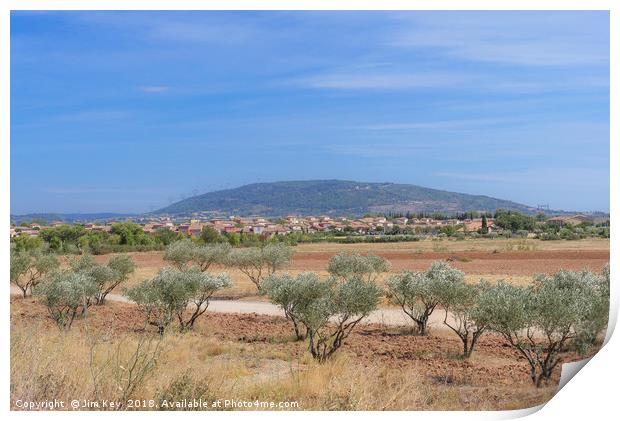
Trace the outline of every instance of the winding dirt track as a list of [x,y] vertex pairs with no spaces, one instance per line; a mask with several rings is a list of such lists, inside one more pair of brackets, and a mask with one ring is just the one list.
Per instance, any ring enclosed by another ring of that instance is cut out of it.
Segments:
[[[208,311],[218,313],[254,314],[285,317],[283,310],[279,307],[273,304],[268,302],[237,300],[224,300],[212,299],[209,304]],[[364,324],[381,324],[389,326],[403,326],[412,324],[411,319],[406,316],[402,310],[398,308],[381,308],[374,311],[367,317],[360,322]],[[447,328],[443,323],[445,315],[445,310],[438,309],[429,317],[429,325],[435,328]],[[111,294],[107,297],[112,301],[131,303],[131,301],[122,295]],[[448,316],[453,320],[451,315]]]
[[[285,317],[283,310],[279,307],[268,302],[237,300],[225,300],[211,299],[207,312],[222,313],[245,314],[253,314]],[[411,325],[412,321],[405,315],[401,309],[393,308],[380,308],[361,321],[364,324],[382,324],[388,326],[402,326]],[[448,329],[443,323],[445,315],[444,310],[438,309],[430,316],[429,325],[434,328]],[[111,301],[135,304],[124,296],[117,294],[109,294],[107,299]],[[20,291],[11,285],[11,295],[19,295]]]

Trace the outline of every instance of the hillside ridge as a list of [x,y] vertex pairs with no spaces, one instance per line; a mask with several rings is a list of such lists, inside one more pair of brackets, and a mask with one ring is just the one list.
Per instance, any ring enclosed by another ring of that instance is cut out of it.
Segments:
[[471,211],[494,211],[499,208],[516,210],[529,213],[535,212],[536,208],[509,200],[499,199],[484,195],[474,195],[429,188],[411,184],[403,184],[388,182],[364,182],[345,180],[306,180],[304,181],[284,181],[253,183],[234,188],[210,192],[190,197],[153,212],[153,214],[180,214],[205,213],[247,216],[253,215],[272,216],[283,216],[291,214],[323,214],[336,216],[361,215],[368,213],[409,212],[441,212],[445,213]]

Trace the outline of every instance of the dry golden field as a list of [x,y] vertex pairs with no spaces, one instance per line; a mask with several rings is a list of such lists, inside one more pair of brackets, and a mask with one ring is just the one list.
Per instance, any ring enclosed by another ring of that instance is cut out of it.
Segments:
[[[412,242],[373,244],[336,244],[332,243],[304,244],[296,246],[292,263],[284,270],[293,273],[308,271],[314,271],[325,274],[329,258],[340,251],[345,251],[378,254],[391,262],[393,273],[404,269],[424,270],[435,260],[450,260],[452,265],[465,272],[468,281],[477,281],[482,278],[492,281],[502,279],[517,283],[527,283],[537,273],[551,273],[563,268],[574,270],[591,269],[599,272],[609,260],[609,239],[588,239],[576,241],[554,241],[498,239],[469,239],[460,241],[444,239]],[[165,265],[162,252],[145,252],[141,253],[131,253],[138,267],[129,284],[154,276],[159,269]],[[234,270],[215,267],[213,271],[227,271],[232,277],[235,284],[233,288],[219,294],[237,297],[248,297],[256,300],[256,288],[240,273]],[[103,262],[107,261],[111,255],[96,256],[98,261]]]
[[[92,307],[88,318],[77,320],[70,332],[59,332],[38,299],[11,297],[11,406],[16,410],[16,399],[36,401],[59,399],[113,400],[176,401],[187,399],[281,402],[296,402],[298,407],[288,409],[383,410],[487,410],[524,408],[540,404],[552,397],[559,379],[559,366],[550,385],[537,389],[530,383],[528,363],[498,336],[490,334],[482,337],[471,358],[465,360],[459,357],[461,342],[447,329],[432,329],[427,337],[411,335],[408,327],[377,324],[359,325],[333,359],[322,365],[311,359],[305,342],[294,341],[291,327],[283,317],[252,314],[235,314],[208,312],[200,319],[194,331],[185,334],[169,333],[161,340],[151,327],[145,328],[142,316],[133,304],[111,301],[106,305]],[[376,253],[390,260],[394,271],[405,269],[423,270],[434,260],[449,259],[453,265],[466,272],[469,280],[501,278],[520,283],[528,282],[535,273],[552,272],[562,268],[600,270],[609,260],[609,240],[593,240],[544,242],[535,240],[445,240],[405,243],[340,245],[336,244],[299,245],[288,271],[325,271],[329,257],[342,250]],[[138,268],[129,283],[152,277],[163,264],[162,252],[132,253]],[[233,270],[235,287],[221,295],[256,301],[255,287]],[[562,362],[578,359],[576,353],[562,353]],[[96,256],[99,261],[106,261],[111,256]]]

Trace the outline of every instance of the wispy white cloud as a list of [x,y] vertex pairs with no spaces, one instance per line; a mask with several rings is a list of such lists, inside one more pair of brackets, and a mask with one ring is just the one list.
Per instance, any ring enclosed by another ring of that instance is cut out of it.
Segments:
[[594,187],[594,182],[599,187],[604,180],[609,180],[609,170],[604,168],[598,169],[571,166],[565,167],[529,168],[519,171],[515,171],[499,172],[495,171],[481,172],[435,172],[431,176],[465,181],[491,183],[500,183],[513,184],[517,183],[537,185],[546,184],[552,185],[557,189],[557,179],[561,178],[567,189],[578,187]]
[[234,22],[228,22],[217,18],[216,13],[192,12],[174,12],[162,13],[155,11],[146,12],[118,11],[111,12],[83,13],[78,14],[80,19],[88,23],[101,25],[103,27],[112,27],[124,30],[131,28],[131,33],[144,39],[177,43],[194,43],[229,44],[243,42],[257,37],[257,28],[250,21],[245,24]]
[[392,73],[388,72],[382,73],[376,73],[336,72],[334,73],[326,73],[306,78],[298,79],[292,82],[297,84],[311,88],[336,89],[346,90],[355,89],[417,89],[447,86],[453,86],[470,79],[469,77],[462,75],[450,73]]
[[[590,27],[588,34],[579,29],[594,17],[592,12],[588,13],[502,13],[484,12],[482,13],[436,14],[431,16],[423,14],[403,15],[397,19],[405,23],[389,37],[388,45],[392,46],[425,49],[433,49],[437,53],[466,60],[528,66],[587,66],[608,63],[609,59],[608,29],[601,25]],[[596,28],[594,34],[591,28]]]

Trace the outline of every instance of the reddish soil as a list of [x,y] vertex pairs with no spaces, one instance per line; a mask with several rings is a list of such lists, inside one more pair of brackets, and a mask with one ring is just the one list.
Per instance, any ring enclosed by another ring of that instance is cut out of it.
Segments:
[[[526,361],[498,335],[486,335],[480,339],[472,357],[468,360],[459,359],[461,343],[456,336],[444,331],[438,331],[425,337],[421,337],[402,333],[402,329],[387,329],[379,325],[359,325],[346,341],[341,351],[354,356],[367,367],[380,366],[395,368],[414,368],[425,377],[426,381],[456,386],[463,385],[481,387],[491,386],[530,385],[529,367]],[[222,341],[249,344],[254,352],[267,351],[280,351],[292,360],[301,359],[307,352],[307,343],[292,340],[292,326],[282,317],[251,314],[226,314],[208,312],[198,321],[195,332],[206,337],[214,337]],[[143,316],[135,306],[123,303],[111,302],[104,306],[93,306],[87,319],[90,329],[106,331],[113,335],[131,332],[139,333],[144,332]],[[34,299],[23,299],[12,297],[11,302],[11,327],[16,328],[26,325],[39,325],[38,329],[57,329],[49,317],[43,305]],[[580,359],[575,353],[564,353],[563,362]],[[72,329],[85,329],[86,320],[76,320]],[[557,384],[561,369],[558,365],[553,381]]]
[[[412,251],[385,251],[376,253],[392,262],[392,271],[399,271],[404,269],[421,270],[426,269],[433,261],[450,259],[452,265],[464,271],[468,274],[481,275],[529,276],[539,273],[551,273],[561,269],[578,270],[588,269],[596,271],[600,271],[610,260],[609,250],[585,250],[581,251],[567,250],[509,251],[488,252],[475,251],[444,252],[428,252],[420,253]],[[289,268],[293,270],[309,271],[326,270],[329,259],[335,254],[330,252],[297,251]],[[147,252],[143,253],[130,253],[139,268],[158,268],[165,265],[162,252]],[[109,259],[109,255],[95,257],[99,261],[104,262]]]
[[[609,251],[590,250],[584,251],[501,251],[496,253],[490,252],[471,252],[467,251],[455,252],[431,252],[417,253],[413,250],[409,252],[378,252],[377,254],[391,262],[393,270],[397,271],[405,269],[418,270],[426,269],[433,261],[451,259],[452,265],[470,274],[521,275],[533,275],[537,273],[548,273],[563,269],[580,270],[586,268],[598,271],[609,261]],[[308,252],[295,253],[295,255],[291,268],[302,270],[320,270],[325,268],[329,259],[334,253]]]

